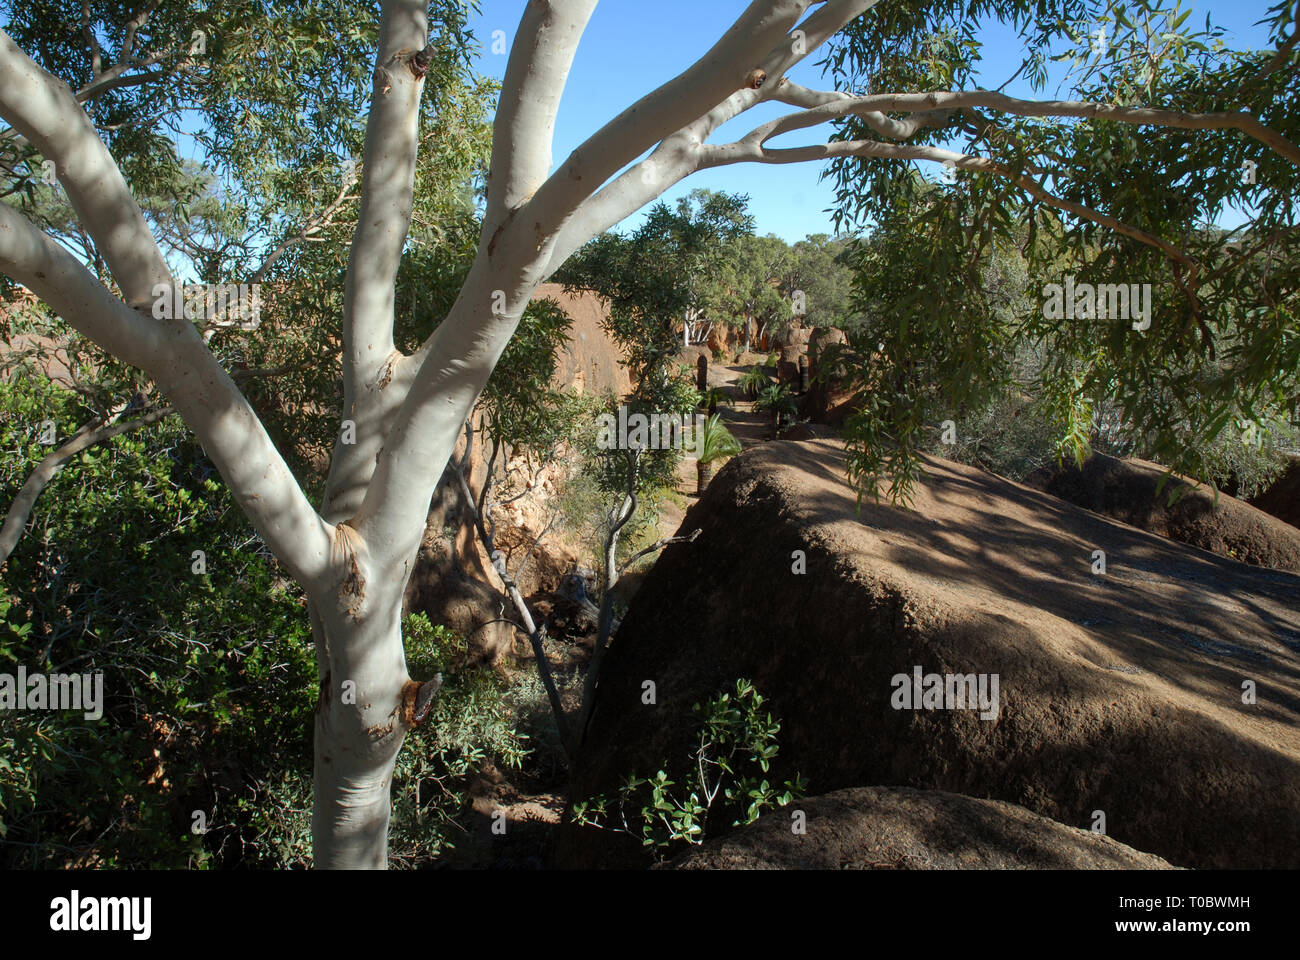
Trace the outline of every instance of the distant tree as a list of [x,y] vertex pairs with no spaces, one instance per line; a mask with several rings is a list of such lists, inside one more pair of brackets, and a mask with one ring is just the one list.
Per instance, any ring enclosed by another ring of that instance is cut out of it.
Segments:
[[[610,302],[609,330],[626,348],[632,368],[641,376],[653,365],[667,363],[680,347],[698,338],[705,321],[705,308],[716,292],[716,281],[731,247],[739,238],[753,234],[753,219],[746,211],[748,200],[745,196],[696,189],[672,206],[661,202],[652,206],[643,224],[629,235],[606,233],[577,252],[555,277],[571,289],[594,289]],[[683,324],[681,342],[676,337],[677,323]]]
[[800,312],[796,317],[805,326],[848,328],[855,324],[856,318],[852,301],[853,271],[848,257],[849,241],[842,239],[833,239],[825,234],[815,234],[793,244],[786,271],[781,275],[781,288],[789,303],[797,302]]
[[780,329],[793,316],[791,301],[781,284],[782,277],[791,270],[791,255],[789,246],[777,236],[761,237],[749,235],[737,238],[728,245],[709,277],[709,293],[706,310],[709,316],[744,330],[744,351],[750,352],[753,336],[761,337],[770,330]]
[[772,439],[778,438],[782,424],[797,414],[798,402],[785,385],[772,383],[763,388],[759,393],[755,402],[755,409],[768,412],[772,418]]
[[[923,6],[883,4],[841,36],[829,57],[830,71],[842,88],[914,91],[853,97],[807,92],[804,120],[775,123],[766,133],[776,135],[813,120],[838,122],[837,142],[826,149],[837,185],[837,229],[862,229],[870,236],[860,257],[856,304],[866,323],[838,354],[861,388],[856,411],[846,424],[853,476],[867,491],[902,496],[919,475],[918,439],[1012,389],[1029,388],[1056,425],[1060,452],[1081,458],[1107,415],[1106,430],[1172,468],[1204,479],[1214,475],[1221,441],[1260,443],[1300,419],[1300,343],[1296,320],[1300,283],[1300,237],[1296,201],[1300,180],[1300,118],[1292,107],[1300,91],[1295,3],[1278,3],[1268,12],[1274,50],[1254,52],[1227,49],[1223,31],[1183,7],[1150,1],[1052,4],[1054,17],[1022,7],[1010,18],[1026,43],[1018,73],[1036,89],[1058,85],[1067,91],[1047,103],[971,87],[976,71],[987,70],[980,33],[984,17],[1007,17],[1012,5],[941,0]],[[1031,344],[1040,359],[1029,383],[1017,383],[1016,347]],[[1229,232],[1214,226],[1231,208],[1241,212],[1243,225]],[[928,161],[941,176],[921,176],[917,162]],[[1100,24],[1106,26],[1106,44],[1094,42]]]

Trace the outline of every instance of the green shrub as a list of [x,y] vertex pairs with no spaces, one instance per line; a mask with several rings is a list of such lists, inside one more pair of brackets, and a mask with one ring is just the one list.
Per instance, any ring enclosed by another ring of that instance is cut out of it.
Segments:
[[765,777],[779,751],[777,738],[781,723],[760,709],[764,700],[749,680],[739,679],[733,694],[725,692],[692,710],[700,719],[699,746],[683,764],[672,764],[672,774],[662,768],[649,779],[630,774],[612,799],[604,795],[574,804],[573,815],[577,823],[638,837],[661,861],[692,844],[700,844],[721,829],[752,824],[767,809],[785,805],[806,794],[807,785],[799,775],[777,787]]
[[[943,443],[941,427],[933,432],[933,440],[923,449],[929,454],[979,467],[1020,482],[1038,468],[1071,457],[1072,439],[1062,435],[1067,430],[1049,404],[1019,392],[997,397],[980,411],[954,419],[955,443]],[[1200,457],[1207,474],[1200,479],[1232,492],[1236,496],[1248,499],[1267,487],[1287,468],[1289,451],[1300,449],[1300,430],[1282,420],[1272,420],[1259,426],[1240,421],[1223,430],[1213,441],[1200,445]],[[1116,410],[1106,405],[1099,410],[1086,410],[1078,440],[1085,451],[1092,450],[1112,456],[1155,459],[1155,453],[1119,430],[1120,418]]]
[[425,678],[441,672],[445,679],[423,724],[407,735],[393,775],[393,811],[390,825],[389,856],[391,866],[408,868],[427,864],[455,845],[456,836],[465,831],[459,820],[469,811],[470,799],[463,788],[469,777],[488,763],[509,769],[519,769],[528,753],[527,736],[518,729],[508,701],[509,688],[490,667],[455,670],[465,660],[466,639],[440,625],[433,625],[422,612],[407,616],[403,626],[408,654],[408,673]]
[[[304,599],[258,540],[193,437],[174,419],[86,450],[52,481],[37,502],[25,535],[0,573],[0,671],[104,673],[104,716],[88,721],[81,712],[0,710],[0,867],[300,868],[311,864],[312,728],[318,690],[317,667]],[[482,761],[517,766],[525,748],[510,719],[503,683],[486,670],[455,672],[464,641],[416,616],[405,623],[413,675],[448,674],[430,717],[408,740],[395,775],[394,860],[402,866],[438,855],[465,805],[458,783]],[[7,503],[49,448],[37,443],[39,422],[53,419],[63,439],[90,417],[73,395],[36,378],[0,384],[0,503]],[[206,574],[193,573],[194,550],[205,552]]]
[[772,381],[764,368],[755,366],[742,375],[737,381],[737,385],[750,400],[755,400],[762,390],[772,385]]
[[[86,450],[52,481],[35,505],[27,531],[0,574],[0,592],[7,598],[5,671],[104,673],[104,714],[90,721],[79,712],[5,712],[0,715],[0,745],[8,764],[0,773],[3,828],[0,861],[12,866],[96,866],[177,867],[257,861],[261,852],[247,843],[276,812],[258,786],[291,772],[310,778],[309,724],[315,701],[315,670],[309,627],[300,596],[254,536],[197,443],[175,419]],[[63,441],[90,416],[74,395],[35,378],[0,385],[0,502],[7,503],[49,448],[35,442],[40,421],[53,420]],[[195,550],[204,552],[206,573],[193,573]],[[194,833],[196,810],[207,820],[208,833]],[[240,809],[245,796],[258,801]]]

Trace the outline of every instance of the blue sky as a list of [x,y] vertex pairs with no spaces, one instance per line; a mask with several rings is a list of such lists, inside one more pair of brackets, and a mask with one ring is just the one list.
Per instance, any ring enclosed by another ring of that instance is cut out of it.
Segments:
[[[650,4],[625,0],[605,0],[598,5],[580,46],[557,120],[553,162],[561,163],[585,138],[635,100],[685,69],[710,47],[746,5],[745,0],[655,0]],[[768,165],[739,164],[694,175],[665,195],[670,200],[698,186],[749,194],[759,234],[774,233],[791,242],[811,233],[831,233],[831,219],[826,210],[834,203],[831,182],[820,180],[821,164]],[[1231,48],[1262,47],[1267,43],[1266,29],[1252,25],[1263,18],[1273,0],[1192,0],[1194,22],[1203,22],[1207,12],[1230,33],[1225,39]],[[481,12],[471,23],[484,48],[477,61],[480,72],[501,79],[508,57],[491,53],[493,31],[503,31],[509,48],[526,0],[481,0]],[[1001,85],[1018,67],[1022,56],[1015,34],[996,28],[988,31],[984,56],[992,86]],[[722,128],[714,138],[741,136],[758,124],[791,108],[766,104]],[[806,86],[829,87],[815,63],[821,56],[815,53],[791,72],[792,79]],[[1031,96],[1030,88],[1013,84],[1006,92]],[[806,131],[809,137],[826,134],[826,128]],[[644,212],[625,221],[623,229],[636,223]]]

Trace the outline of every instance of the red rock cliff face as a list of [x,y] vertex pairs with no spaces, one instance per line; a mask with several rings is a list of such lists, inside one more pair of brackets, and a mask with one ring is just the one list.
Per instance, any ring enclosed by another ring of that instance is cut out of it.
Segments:
[[607,303],[591,290],[569,295],[560,284],[546,283],[539,286],[534,300],[548,298],[556,301],[572,320],[568,347],[559,355],[553,384],[559,387],[571,387],[585,394],[599,395],[610,391],[621,398],[631,390],[631,382],[621,350],[601,325],[610,312]]

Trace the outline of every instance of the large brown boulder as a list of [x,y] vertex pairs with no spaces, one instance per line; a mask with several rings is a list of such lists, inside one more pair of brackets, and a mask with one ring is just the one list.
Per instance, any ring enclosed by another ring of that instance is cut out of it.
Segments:
[[[1082,507],[1168,538],[1255,565],[1300,572],[1300,530],[1247,503],[1205,487],[1171,475],[1160,490],[1166,469],[1141,459],[1119,459],[1094,453],[1079,467],[1071,461],[1041,468],[1025,479],[1027,484]],[[1175,489],[1180,495],[1171,506],[1169,499]]]
[[847,337],[843,330],[833,327],[814,327],[810,333],[808,342],[810,353],[829,344],[847,344]]
[[783,345],[790,346],[801,346],[806,347],[811,341],[815,328],[792,324],[783,334],[782,339]]
[[841,330],[832,327],[812,329],[807,352],[809,371],[809,389],[801,400],[800,415],[817,423],[839,426],[851,415],[856,405],[857,389],[850,381],[823,370],[824,364],[822,354],[829,346],[847,344],[847,337]]
[[[681,531],[702,530],[694,543],[668,546],[630,605],[608,656],[587,738],[573,773],[572,798],[612,794],[627,773],[646,774],[689,757],[700,741],[691,707],[746,676],[782,723],[771,779],[777,783],[800,772],[816,793],[869,784],[935,789],[1014,803],[1062,824],[1088,829],[1102,811],[1108,836],[1183,867],[1298,867],[1300,857],[1300,578],[1187,548],[974,468],[932,459],[911,510],[862,501],[844,480],[844,448],[834,440],[765,443],[730,461],[686,516]],[[896,681],[916,668],[940,674],[999,677],[998,711],[990,721],[967,709],[895,709]],[[643,852],[614,834],[567,825],[558,840],[559,865],[628,865],[645,863]],[[655,683],[656,702],[643,704],[644,682]]]
[[723,323],[714,323],[708,335],[708,347],[710,351],[720,351],[726,354],[734,354],[744,344],[744,328]]
[[800,364],[808,362],[808,348],[806,344],[784,344],[780,349],[778,375],[785,383],[788,376],[790,381],[797,385],[798,379],[798,371]]
[[[709,841],[660,866],[664,869],[825,869],[1172,869],[1165,860],[1135,850],[1104,835],[1060,824],[1012,804],[943,792],[885,787],[867,787],[837,791],[793,802],[789,808],[770,811],[754,823],[720,839]],[[791,816],[797,810],[806,815],[806,832],[795,834]]]

